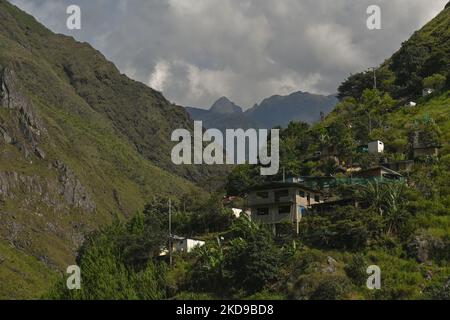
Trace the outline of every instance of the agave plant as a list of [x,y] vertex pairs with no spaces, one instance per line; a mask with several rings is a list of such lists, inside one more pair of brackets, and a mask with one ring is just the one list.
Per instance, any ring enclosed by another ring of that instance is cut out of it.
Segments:
[[380,215],[384,217],[386,225],[387,234],[396,233],[404,222],[406,218],[405,211],[403,208],[405,193],[406,188],[404,183],[394,182],[381,182],[376,180],[369,183],[365,186],[361,185],[358,190],[357,195],[358,199],[370,205],[370,207],[376,209]]

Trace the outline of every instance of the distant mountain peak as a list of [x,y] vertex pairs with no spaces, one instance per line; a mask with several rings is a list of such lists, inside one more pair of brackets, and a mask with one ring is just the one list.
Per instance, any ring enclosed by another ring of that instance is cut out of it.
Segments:
[[222,96],[224,97],[219,98],[212,106],[210,109],[211,112],[219,114],[224,114],[241,113],[243,112],[242,108],[231,101],[226,97]]

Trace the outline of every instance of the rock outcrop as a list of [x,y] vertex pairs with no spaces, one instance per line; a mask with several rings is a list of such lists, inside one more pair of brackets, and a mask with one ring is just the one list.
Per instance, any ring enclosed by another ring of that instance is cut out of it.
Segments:
[[33,105],[22,91],[18,81],[13,70],[7,67],[0,67],[0,95],[1,107],[11,109],[12,123],[6,124],[0,124],[0,136],[4,143],[15,144],[28,158],[32,153],[42,159],[46,156],[42,148],[38,146],[41,136],[45,133],[45,129],[41,121],[36,114],[35,109]]

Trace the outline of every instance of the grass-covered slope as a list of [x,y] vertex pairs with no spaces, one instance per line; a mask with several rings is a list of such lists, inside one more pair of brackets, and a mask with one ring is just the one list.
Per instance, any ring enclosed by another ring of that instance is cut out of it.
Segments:
[[185,180],[198,181],[211,173],[205,168],[172,166],[170,159],[170,135],[173,129],[191,127],[190,120],[182,108],[171,104],[159,93],[120,74],[116,67],[86,43],[79,43],[68,37],[52,33],[29,16],[4,0],[0,0],[0,261],[0,298],[37,297],[48,284],[46,280],[50,273],[63,270],[74,261],[75,254],[86,233],[110,222],[114,219],[127,217],[142,209],[144,204],[157,193],[178,197],[191,192],[203,193],[194,184]]

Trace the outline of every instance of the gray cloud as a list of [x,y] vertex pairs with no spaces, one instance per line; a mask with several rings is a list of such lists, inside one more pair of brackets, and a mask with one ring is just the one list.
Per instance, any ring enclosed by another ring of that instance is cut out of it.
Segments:
[[[168,99],[182,105],[207,107],[220,96],[225,95],[238,104],[247,107],[273,94],[286,94],[299,90],[320,93],[334,93],[339,83],[350,74],[379,64],[399,48],[400,44],[425,23],[442,10],[447,0],[192,0],[10,0],[16,5],[33,15],[53,31],[74,36],[77,40],[89,42],[117,65],[122,72],[163,92]],[[80,5],[82,12],[82,30],[72,31],[66,29],[66,7],[74,3]],[[382,12],[382,30],[369,31],[366,27],[366,8],[372,4],[380,5]]]

